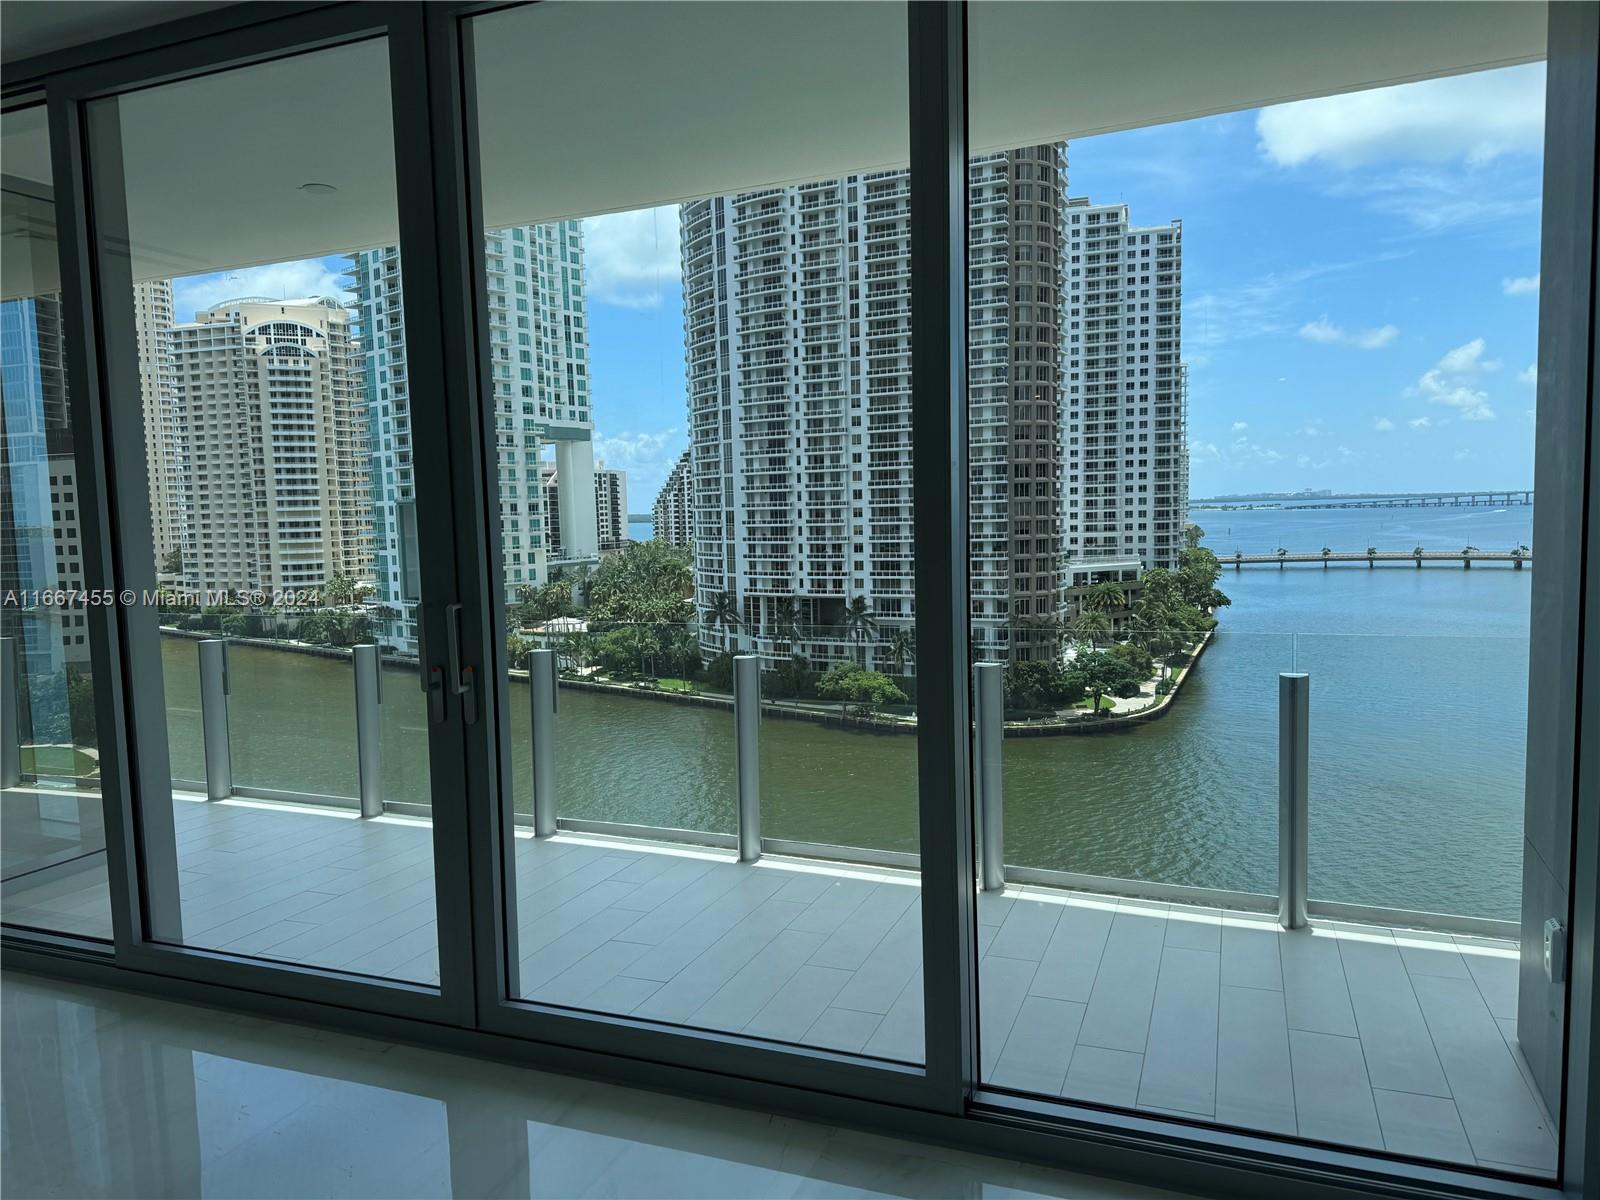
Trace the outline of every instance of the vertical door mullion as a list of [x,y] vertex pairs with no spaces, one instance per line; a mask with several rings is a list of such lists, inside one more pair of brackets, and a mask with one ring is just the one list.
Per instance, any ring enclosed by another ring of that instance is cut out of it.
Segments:
[[[70,78],[54,82],[48,92],[48,116],[62,304],[63,350],[69,417],[72,429],[85,588],[99,593],[117,587],[106,467],[109,459],[99,397],[99,342],[96,336],[92,256],[87,217],[89,199],[85,171],[80,104],[73,94]],[[124,687],[118,610],[109,606],[94,606],[87,612],[109,892],[115,952],[126,956],[143,926],[133,841],[133,817],[129,798],[133,761],[124,723]]]
[[[493,709],[481,651],[483,620],[473,596],[477,566],[473,547],[461,539],[460,517],[471,508],[457,469],[461,438],[451,364],[458,351],[450,345],[453,299],[449,294],[451,243],[438,206],[439,145],[435,141],[433,62],[422,5],[394,5],[389,38],[404,330],[413,446],[427,451],[413,453],[421,596],[419,667],[424,677],[438,669],[446,680],[445,720],[430,725],[429,757],[436,868],[440,978],[449,1013],[456,1022],[470,1024],[475,1016],[473,923],[466,833],[468,799],[473,790],[466,760],[491,726]],[[457,667],[474,671],[468,693],[457,696],[452,672]],[[451,638],[457,639],[461,661],[453,665],[448,654]]]
[[961,1112],[976,1078],[975,911],[969,726],[968,643],[966,368],[966,4],[913,2],[908,5],[912,327],[912,453],[917,492],[914,534],[918,644],[918,768],[925,994],[926,1068],[931,1102],[948,1111]]
[[[156,587],[154,556],[137,552],[152,543],[147,504],[116,504],[115,497],[148,495],[142,405],[126,401],[141,394],[132,281],[126,231],[115,218],[125,212],[120,154],[102,153],[92,188],[89,180],[87,116],[75,75],[52,86],[49,117],[63,291],[63,322],[69,402],[79,473],[80,523],[87,589],[118,594],[118,603],[87,608],[114,938],[118,955],[136,961],[145,952],[145,938],[182,942],[158,618],[155,606],[142,603]],[[141,814],[134,797],[167,796]]]
[[[407,81],[394,95],[408,358],[414,418],[428,433],[416,442],[440,451],[416,457],[420,538],[431,539],[436,587],[458,605],[463,659],[474,668],[474,719],[468,723],[460,706],[451,713],[456,729],[447,764],[436,759],[433,809],[439,838],[441,972],[448,991],[461,993],[464,1007],[451,1009],[463,1021],[475,1019],[479,1004],[493,1003],[509,987],[498,937],[515,926],[500,919],[503,873],[499,833],[501,761],[510,740],[499,685],[505,674],[503,639],[493,636],[499,612],[493,582],[500,578],[498,514],[485,454],[493,449],[493,413],[480,398],[480,380],[488,379],[487,347],[478,336],[480,231],[472,208],[460,31],[453,6],[400,6],[391,38],[395,81]],[[429,655],[441,645],[430,628]]]

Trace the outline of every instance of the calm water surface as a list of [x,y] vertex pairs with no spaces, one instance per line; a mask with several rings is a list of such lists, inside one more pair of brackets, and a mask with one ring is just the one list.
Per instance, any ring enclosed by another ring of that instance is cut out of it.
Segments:
[[[1225,570],[1221,586],[1234,598],[1213,644],[1167,718],[1122,734],[1006,740],[1004,772],[1008,862],[1114,876],[1271,893],[1276,877],[1276,701],[1278,672],[1296,668],[1312,675],[1311,892],[1316,898],[1513,919],[1518,914],[1531,570],[1314,566]],[[734,831],[733,719],[724,711],[568,691],[560,700],[558,768],[562,815],[725,832]],[[771,718],[762,727],[763,821],[767,836],[906,850],[916,849],[915,740],[911,736],[853,733]],[[230,728],[238,784],[352,796],[356,793],[352,676],[348,662],[233,647]],[[1380,548],[1506,548],[1531,541],[1531,508],[1501,510],[1195,512],[1217,553]],[[383,712],[386,796],[426,802],[426,733],[417,676],[395,668],[386,672]],[[194,644],[169,638],[164,645],[173,775],[203,779]],[[531,767],[526,690],[510,689],[515,802],[529,808]]]

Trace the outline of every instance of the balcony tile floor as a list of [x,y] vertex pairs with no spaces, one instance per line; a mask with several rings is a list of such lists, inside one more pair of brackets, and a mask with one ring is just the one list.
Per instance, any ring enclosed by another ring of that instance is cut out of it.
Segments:
[[[1553,1174],[1556,1139],[1514,1041],[1518,956],[1514,942],[1331,922],[1286,934],[1269,917],[1027,886],[979,896],[982,1079],[997,1087],[1521,1174]],[[516,839],[520,995],[534,1000],[906,1061],[921,1061],[923,1032],[919,889],[914,874],[773,857],[743,866],[721,851],[563,833],[551,839]],[[431,843],[426,822],[245,802],[176,801],[185,937],[195,946],[427,983],[438,980]],[[6,893],[6,920],[89,932],[104,916],[104,879],[82,872]]]

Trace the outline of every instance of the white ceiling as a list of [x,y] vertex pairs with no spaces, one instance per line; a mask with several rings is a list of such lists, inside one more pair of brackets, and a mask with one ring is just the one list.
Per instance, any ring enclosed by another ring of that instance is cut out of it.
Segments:
[[[490,227],[615,211],[903,163],[907,155],[905,10],[902,4],[639,2],[592,4],[554,0],[475,19],[485,219]],[[971,138],[975,150],[997,149],[1530,60],[1544,56],[1545,5],[1519,2],[1250,0],[1036,3],[993,0],[972,7]],[[95,111],[97,136],[120,114],[135,270],[142,277],[212,271],[390,244],[397,236],[386,52],[372,41],[132,93]],[[3,169],[24,164],[7,119]],[[298,190],[306,182],[333,183],[338,192],[317,197]]]

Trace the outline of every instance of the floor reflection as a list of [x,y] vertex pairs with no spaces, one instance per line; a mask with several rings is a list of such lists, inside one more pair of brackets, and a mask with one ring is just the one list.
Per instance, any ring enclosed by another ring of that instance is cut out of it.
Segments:
[[726,1108],[294,1025],[12,973],[0,990],[3,1037],[3,1193],[14,1197],[567,1197],[1035,1196],[1113,1198],[1171,1194],[749,1111]]

